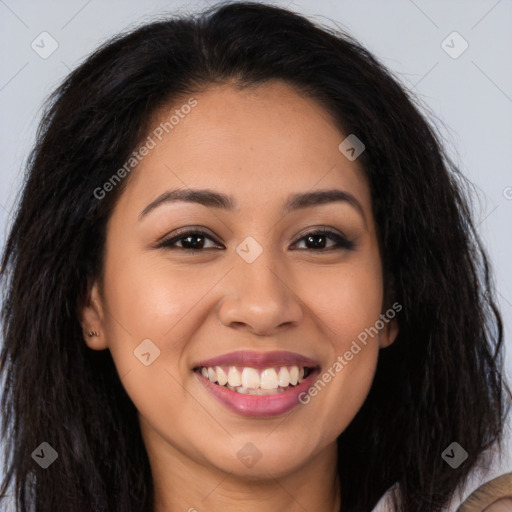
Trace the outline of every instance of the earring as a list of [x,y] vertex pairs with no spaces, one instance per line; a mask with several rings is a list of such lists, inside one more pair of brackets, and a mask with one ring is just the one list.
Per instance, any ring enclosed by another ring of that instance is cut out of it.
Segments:
[[91,331],[88,333],[89,337],[98,336],[98,333],[95,331]]

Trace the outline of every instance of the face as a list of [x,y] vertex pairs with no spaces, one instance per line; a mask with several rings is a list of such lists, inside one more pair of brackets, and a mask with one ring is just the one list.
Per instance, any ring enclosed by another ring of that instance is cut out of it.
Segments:
[[[192,109],[182,109],[179,121],[161,140],[150,134],[156,143],[132,173],[108,223],[102,286],[95,282],[81,320],[86,331],[97,330],[98,336],[86,337],[90,349],[110,350],[123,385],[138,410],[141,428],[150,457],[192,463],[197,468],[213,468],[251,478],[286,475],[327,454],[335,453],[335,442],[362,405],[372,384],[379,348],[392,343],[397,331],[395,322],[377,322],[384,309],[382,271],[368,185],[358,162],[347,159],[337,147],[345,138],[320,105],[278,82],[240,91],[227,85],[213,87],[193,96],[197,103]],[[172,104],[155,122],[155,127],[188,100]],[[362,343],[361,333],[378,323],[379,333]],[[189,193],[176,201],[171,192]],[[211,194],[190,194],[197,189]]]

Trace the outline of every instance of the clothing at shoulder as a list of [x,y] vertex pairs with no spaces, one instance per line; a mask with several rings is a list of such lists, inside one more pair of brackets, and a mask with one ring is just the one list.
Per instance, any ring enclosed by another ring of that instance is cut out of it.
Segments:
[[[459,506],[477,489],[482,485],[504,474],[512,472],[512,414],[510,410],[507,417],[508,421],[506,428],[501,451],[495,446],[483,453],[479,461],[472,469],[466,485],[458,489],[450,503],[442,512],[456,512]],[[398,488],[398,484],[394,484],[382,497],[371,512],[395,512],[392,506],[391,495],[394,489]]]

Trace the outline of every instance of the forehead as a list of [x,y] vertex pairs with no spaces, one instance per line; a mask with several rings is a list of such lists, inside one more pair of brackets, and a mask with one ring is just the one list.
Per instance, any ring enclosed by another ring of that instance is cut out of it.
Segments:
[[[187,187],[217,189],[238,197],[241,203],[258,207],[276,201],[284,201],[288,194],[335,187],[345,189],[358,196],[362,203],[369,203],[369,192],[364,174],[357,161],[350,161],[337,149],[345,137],[323,106],[283,82],[271,82],[255,87],[240,89],[230,85],[214,85],[199,93],[182,97],[162,109],[152,118],[147,136],[153,141],[152,148],[133,171],[123,198],[134,205],[142,197],[146,203],[165,190]],[[196,103],[191,109],[182,106]]]

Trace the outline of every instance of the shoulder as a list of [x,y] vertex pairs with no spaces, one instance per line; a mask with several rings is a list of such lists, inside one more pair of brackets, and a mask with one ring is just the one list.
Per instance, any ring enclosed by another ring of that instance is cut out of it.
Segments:
[[[509,411],[507,418],[507,423],[500,450],[496,444],[484,452],[483,452],[479,460],[472,469],[465,485],[459,487],[455,492],[453,497],[448,506],[442,512],[456,512],[459,507],[478,489],[487,483],[497,479],[504,480],[503,475],[507,475],[507,482],[512,474],[512,413]],[[395,484],[384,494],[372,511],[373,512],[393,512],[391,497],[392,493],[397,491],[399,484]]]

